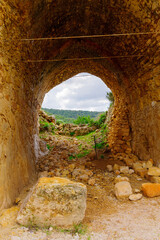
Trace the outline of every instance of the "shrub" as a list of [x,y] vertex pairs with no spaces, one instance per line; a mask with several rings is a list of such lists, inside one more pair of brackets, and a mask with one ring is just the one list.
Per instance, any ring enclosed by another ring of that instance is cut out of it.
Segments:
[[73,136],[75,133],[76,132],[70,132],[70,136]]
[[48,131],[49,130],[49,126],[50,126],[48,122],[42,121],[38,122],[40,123],[40,131]]
[[92,117],[88,116],[78,116],[78,117],[75,121],[74,119],[74,123],[78,125],[82,124],[86,124],[93,125],[94,124],[94,120],[90,118]]

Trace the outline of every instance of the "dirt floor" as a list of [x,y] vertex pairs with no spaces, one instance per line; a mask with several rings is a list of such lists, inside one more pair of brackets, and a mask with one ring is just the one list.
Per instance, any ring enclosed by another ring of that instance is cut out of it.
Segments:
[[[114,239],[125,240],[156,240],[160,239],[160,197],[152,198],[147,198],[143,196],[140,200],[136,201],[122,200],[124,201],[117,200],[114,194],[114,180],[117,175],[113,172],[108,172],[106,166],[109,164],[113,164],[113,159],[111,153],[105,153],[103,148],[98,150],[98,159],[95,159],[94,151],[93,147],[94,143],[91,139],[67,137],[59,136],[47,136],[43,137],[47,142],[49,150],[48,155],[41,158],[37,164],[37,171],[41,172],[39,175],[57,176],[70,178],[75,181],[80,181],[87,185],[87,208],[85,217],[80,230],[74,233],[63,231],[65,230],[52,228],[48,229],[31,229],[21,226],[16,223],[16,217],[21,203],[29,190],[29,186],[24,190],[19,197],[15,206],[2,212],[0,218],[0,239],[9,240],[26,240],[31,239],[35,240],[64,239],[69,240],[73,239],[100,240],[110,240]],[[129,178],[133,191],[137,189],[141,190],[141,184],[148,181],[141,178],[134,173],[132,174],[121,174],[121,176],[126,176]],[[77,168],[83,170],[91,171],[88,179],[80,176],[74,176],[73,171]],[[114,163],[121,165],[125,165],[122,161],[114,161]],[[89,179],[94,179],[94,185],[89,185]],[[82,230],[85,228],[84,233]]]

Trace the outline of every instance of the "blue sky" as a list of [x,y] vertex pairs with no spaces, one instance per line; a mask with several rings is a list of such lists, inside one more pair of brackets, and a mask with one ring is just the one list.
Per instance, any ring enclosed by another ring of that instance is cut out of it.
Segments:
[[106,92],[110,91],[109,89],[101,79],[95,76],[88,73],[81,73],[77,75],[58,85],[52,89],[46,94],[43,102],[42,107],[57,109],[72,110],[79,110],[100,111],[105,111],[107,110],[109,106],[109,102],[106,98]]

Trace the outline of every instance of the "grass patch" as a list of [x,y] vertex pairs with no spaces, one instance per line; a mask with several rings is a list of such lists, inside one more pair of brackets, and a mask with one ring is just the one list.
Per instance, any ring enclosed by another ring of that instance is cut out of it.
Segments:
[[53,148],[53,146],[52,146],[48,144],[46,145],[49,151],[51,151]]
[[103,142],[97,143],[96,144],[96,148],[99,149],[100,149],[104,148],[105,144],[105,142],[101,141]]
[[69,160],[72,160],[76,158],[75,156],[71,155],[69,156]]
[[73,225],[73,228],[72,229],[68,229],[56,228],[56,230],[58,230],[60,232],[66,233],[64,232],[69,233],[73,235],[77,235],[75,234],[81,235],[85,235],[87,232],[87,228],[88,230],[87,226],[81,223],[79,224]]
[[87,156],[90,152],[87,148],[86,150],[82,150],[84,151],[77,154],[76,155],[77,158],[81,158]]

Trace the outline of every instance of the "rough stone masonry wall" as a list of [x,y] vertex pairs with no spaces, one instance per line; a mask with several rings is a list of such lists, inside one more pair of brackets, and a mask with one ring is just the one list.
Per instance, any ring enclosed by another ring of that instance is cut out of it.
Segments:
[[21,59],[21,45],[16,41],[4,41],[14,38],[20,38],[23,34],[23,28],[19,29],[19,23],[21,22],[21,18],[15,8],[8,5],[6,1],[1,1],[0,6],[0,36],[5,40],[0,42],[0,114],[0,209],[7,207],[12,204],[18,194],[22,189],[26,185],[34,178],[34,155],[32,130],[30,126],[32,123],[33,108],[31,112],[31,106],[32,96],[28,94],[27,88],[25,82],[23,67],[20,65]]
[[[152,158],[156,164],[160,163],[160,147],[159,143],[160,129],[160,111],[159,102],[160,94],[159,90],[160,82],[160,62],[159,51],[160,41],[159,34],[95,38],[34,41],[19,41],[23,38],[36,38],[43,37],[89,35],[120,33],[160,31],[160,1],[144,0],[99,1],[59,0],[55,1],[43,0],[0,0],[0,37],[4,39],[0,41],[0,167],[0,208],[7,207],[12,203],[19,192],[35,175],[34,164],[37,145],[37,111],[41,104],[45,93],[53,87],[80,72],[87,72],[99,76],[112,90],[116,98],[115,107],[112,119],[109,140],[110,146],[115,155],[121,151],[130,154],[132,146],[132,152],[145,161]],[[98,57],[109,57],[108,59],[99,60],[46,62],[27,63],[23,60],[32,59],[30,60],[73,58],[87,57],[91,58]],[[143,55],[139,57],[112,58],[108,56],[123,56]]]

